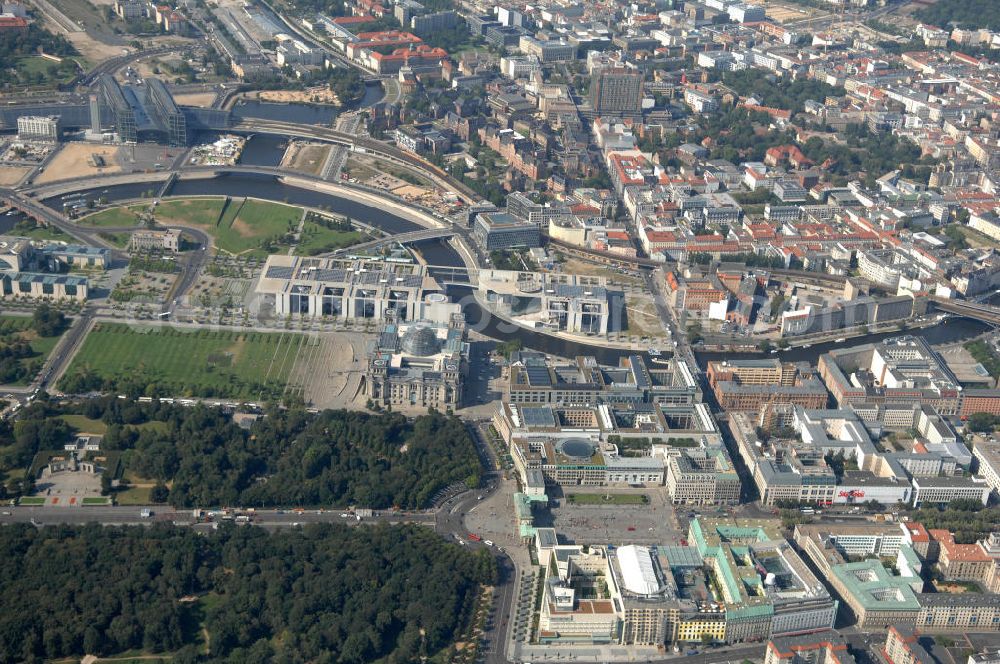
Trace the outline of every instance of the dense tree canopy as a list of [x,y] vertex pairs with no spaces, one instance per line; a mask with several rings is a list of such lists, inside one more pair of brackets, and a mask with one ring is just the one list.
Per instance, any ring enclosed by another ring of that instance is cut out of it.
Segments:
[[42,28],[36,23],[30,23],[27,31],[6,30],[0,33],[0,60],[12,59],[18,56],[35,55],[41,50],[50,55],[63,56],[76,54],[76,50],[68,40],[61,35],[56,35]]
[[824,165],[823,170],[834,175],[849,176],[863,172],[871,178],[879,177],[894,169],[902,169],[904,176],[926,181],[931,167],[937,161],[932,158],[921,159],[921,148],[907,139],[889,133],[875,134],[861,125],[849,125],[845,131],[837,133],[842,142],[827,142],[816,136],[809,138],[801,147],[803,153],[817,164]]
[[54,336],[60,334],[65,328],[67,324],[66,316],[60,311],[53,309],[47,304],[43,303],[34,310],[32,318],[32,327],[37,334],[41,336]]
[[[68,406],[33,404],[11,430],[0,429],[0,447],[5,448],[5,468],[24,467],[39,450],[58,449],[71,433],[65,422],[53,417],[66,412],[78,412],[109,425],[101,448],[107,451],[122,451],[126,469],[142,476],[170,484],[169,502],[175,506],[274,505],[356,505],[377,508],[426,508],[435,493],[449,484],[463,481],[472,487],[479,483],[480,464],[472,441],[461,420],[435,413],[408,420],[400,414],[371,415],[359,412],[333,411],[311,414],[299,409],[273,409],[249,430],[242,429],[218,409],[177,407],[164,404],[140,404],[126,399],[104,398]],[[147,421],[160,421],[165,427],[136,427]]]
[[759,69],[747,69],[742,71],[726,72],[722,81],[743,97],[754,96],[765,106],[791,111],[795,113],[801,112],[805,101],[812,100],[822,103],[827,96],[839,96],[844,94],[844,90],[816,80],[791,79],[787,77],[778,77]]
[[495,582],[495,563],[487,551],[472,552],[447,542],[427,527],[378,525],[354,528],[322,524],[271,533],[252,527],[227,526],[204,535],[172,526],[105,528],[99,526],[36,528],[22,524],[0,529],[0,587],[5,609],[0,616],[0,663],[31,662],[89,654],[106,656],[130,650],[175,654],[173,662],[413,662],[447,649],[467,624],[479,585]]
[[76,53],[71,43],[61,35],[55,35],[41,28],[37,23],[30,23],[27,31],[9,30],[0,32],[0,63],[4,63],[0,70],[0,88],[23,85],[41,85],[49,79],[71,78],[77,70],[77,64],[72,60],[65,60],[61,63],[40,61],[46,66],[27,68],[16,66],[22,58],[36,55],[41,51],[47,54],[59,56],[68,56]]
[[950,25],[969,28],[988,28],[992,30],[1000,30],[1000,4],[993,0],[938,0],[935,4],[921,8],[912,15],[922,22],[941,27],[946,27]]

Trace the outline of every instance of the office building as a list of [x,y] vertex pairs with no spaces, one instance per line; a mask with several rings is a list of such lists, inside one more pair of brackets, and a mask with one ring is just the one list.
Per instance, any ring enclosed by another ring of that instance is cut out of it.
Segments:
[[535,553],[545,577],[539,635],[540,643],[624,644],[656,646],[701,642],[707,638],[718,643],[754,642],[765,638],[830,630],[838,605],[781,536],[778,520],[694,520],[688,533],[689,544],[681,546],[606,546],[560,545],[554,529],[533,527],[523,500],[514,502],[534,538]]
[[459,17],[457,13],[451,10],[413,16],[410,20],[409,25],[416,34],[421,35],[427,35],[439,31],[450,30],[458,25]]
[[[663,486],[665,470],[663,458],[639,456],[621,456],[613,452],[613,447],[595,442],[590,438],[582,435],[575,437],[544,437],[538,436],[514,442],[509,446],[514,463],[526,485],[530,485],[532,476],[537,473],[545,486],[577,487],[582,486],[598,487]],[[533,413],[533,408],[524,412],[529,416]]]
[[109,109],[116,133],[120,142],[127,143],[135,143],[138,139],[138,132],[134,110],[124,94],[121,87],[112,75],[102,74],[99,78],[99,84],[105,107]]
[[[731,414],[730,427],[742,459],[749,469],[764,504],[775,505],[785,501],[802,502],[818,504],[849,503],[873,500],[886,504],[909,502],[914,492],[908,474],[899,461],[890,455],[878,453],[863,423],[854,412],[847,410],[816,410],[793,406],[788,408],[789,416],[782,415],[774,432],[788,430],[788,434],[774,435],[762,440],[757,433],[757,423],[752,414],[741,412]],[[828,461],[828,457],[839,457],[856,464],[857,470],[843,470],[840,476]]]
[[500,59],[500,70],[503,75],[512,79],[525,78],[536,72],[540,72],[542,68],[538,57],[529,55],[521,56],[508,55]]
[[123,20],[127,22],[133,22],[142,20],[147,17],[147,4],[141,0],[115,0],[113,7],[116,14]]
[[[926,542],[919,542],[923,528],[913,528],[915,535],[911,540],[910,532],[912,524],[842,524],[796,525],[795,539],[850,610],[860,629],[885,629],[892,625],[916,627],[930,631],[1000,631],[1000,596],[992,593],[923,593],[924,581],[921,575],[922,564],[914,547],[923,543],[922,555],[927,556]],[[895,573],[886,569],[881,560],[895,556]],[[997,567],[992,566],[989,573],[992,577]]]
[[994,560],[986,549],[981,543],[965,544],[960,544],[955,541],[954,534],[947,530],[941,529],[932,529],[927,531],[937,553],[937,568],[945,579],[960,581],[981,581],[985,580],[994,564]]
[[51,243],[47,244],[33,252],[36,263],[53,272],[63,271],[68,267],[74,267],[86,269],[92,269],[96,268],[105,269],[111,264],[111,252],[105,248],[74,244]]
[[57,116],[22,116],[17,119],[18,140],[46,142],[58,142],[62,134],[61,118]]
[[639,71],[619,67],[600,69],[591,76],[591,104],[597,116],[618,116],[633,117],[641,114],[643,74]]
[[[597,405],[534,405],[502,402],[492,417],[492,423],[503,441],[509,445],[514,464],[526,487],[536,475],[544,485],[584,485],[595,486],[662,485],[665,481],[677,503],[702,504],[727,504],[739,500],[739,482],[721,442],[720,432],[705,404],[675,405],[629,402]],[[681,463],[673,464],[674,458],[681,458]]]
[[579,357],[570,362],[547,359],[543,356],[528,354],[514,360],[509,370],[505,400],[512,403],[591,405],[609,403],[656,403],[664,405],[688,405],[701,402],[701,393],[694,375],[684,360],[673,358],[665,365],[648,366],[641,356],[635,355],[622,358],[620,367],[600,366],[594,357]]
[[108,250],[76,245],[49,245],[39,248],[26,238],[2,236],[0,240],[0,297],[85,301],[89,294],[87,277],[58,273],[66,265],[88,265],[84,256],[89,256],[93,266],[103,267],[108,256]]
[[990,487],[994,491],[1000,496],[1000,444],[983,440],[975,443],[973,449],[973,454],[977,463],[976,472],[977,476],[982,478]]
[[453,314],[460,312],[460,305],[449,302],[440,284],[430,276],[424,266],[368,259],[309,258],[272,254],[267,260],[256,286],[256,292],[267,306],[273,306],[276,315],[311,317],[327,316],[384,320],[390,311],[400,322],[422,320],[447,323]]
[[963,499],[977,501],[986,506],[992,489],[986,481],[979,478],[958,477],[941,476],[943,477],[916,477],[912,478],[913,490],[913,503],[916,508],[924,504],[935,505],[945,505],[953,500]]
[[668,448],[679,454],[681,449],[721,448],[722,442],[721,431],[705,403],[669,404],[624,401],[591,405],[574,405],[514,403],[501,402],[492,418],[492,422],[502,440],[507,444],[528,440],[543,439],[548,440],[585,437],[602,445],[615,454],[649,456],[659,454],[658,447]]
[[541,228],[548,229],[551,221],[571,215],[569,207],[564,203],[556,201],[541,203],[532,199],[530,195],[522,192],[513,192],[506,197],[506,212],[516,218],[533,224]]
[[800,548],[816,562],[821,573],[827,574],[830,565],[845,562],[853,558],[896,558],[902,547],[913,540],[907,530],[907,525],[888,522],[862,522],[848,523],[796,524],[793,534],[793,538]]
[[666,482],[671,502],[675,505],[712,505],[719,504],[734,505],[740,501],[741,483],[729,457],[724,448],[713,449],[681,450],[679,454],[668,457]]
[[[511,318],[516,322],[532,328],[592,335],[602,335],[622,329],[622,310],[623,294],[621,290],[608,287],[606,279],[600,277],[505,270],[484,270],[479,271],[478,291],[486,301],[491,311]],[[532,224],[525,224],[537,230]]]
[[900,403],[918,403],[933,406],[940,415],[952,415],[959,412],[961,389],[953,374],[921,338],[908,336],[885,339],[881,342],[833,350],[821,356],[818,365],[819,372],[838,405],[845,407],[851,404],[868,402],[877,404]]
[[166,134],[167,143],[174,146],[183,146],[188,144],[188,135],[185,116],[175,102],[171,94],[161,80],[149,77],[146,81],[147,91],[147,107],[154,119],[162,128]]
[[519,49],[524,55],[537,57],[541,63],[565,62],[575,60],[577,52],[577,47],[564,41],[554,40],[540,40],[527,35],[522,35],[519,40]]
[[968,417],[976,413],[986,413],[996,415],[1000,415],[1000,389],[976,388],[967,389],[962,392],[961,403],[959,414],[963,419]]
[[540,228],[533,224],[524,222],[507,213],[501,212],[481,213],[477,216],[473,231],[473,238],[485,251],[505,250],[517,248],[531,248],[540,246]]
[[830,595],[781,533],[779,520],[773,519],[697,518],[690,523],[688,540],[697,550],[717,582],[717,605],[725,617],[725,642],[729,643],[759,640],[770,636],[818,631],[832,628],[837,612],[837,603]]

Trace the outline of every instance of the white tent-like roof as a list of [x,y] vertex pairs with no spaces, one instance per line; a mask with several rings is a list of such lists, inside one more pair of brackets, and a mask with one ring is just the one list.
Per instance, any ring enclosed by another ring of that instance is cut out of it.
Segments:
[[650,549],[644,546],[628,545],[618,548],[617,555],[625,589],[630,592],[638,595],[647,596],[654,595],[660,592],[662,588],[655,570]]

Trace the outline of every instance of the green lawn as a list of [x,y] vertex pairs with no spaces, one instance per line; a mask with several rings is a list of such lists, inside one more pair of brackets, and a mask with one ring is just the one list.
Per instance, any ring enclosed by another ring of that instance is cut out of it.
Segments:
[[92,496],[90,497],[85,497],[82,499],[82,503],[84,506],[95,505],[107,505],[111,504],[110,498],[105,496],[96,497]]
[[69,415],[60,415],[59,418],[66,422],[72,429],[78,433],[89,433],[103,436],[107,431],[107,426],[103,421],[90,419],[82,415],[71,414]]
[[115,233],[105,232],[100,232],[99,236],[103,239],[119,249],[125,249],[129,244],[132,233],[126,232],[119,232]]
[[353,245],[362,241],[363,237],[359,231],[339,231],[326,228],[313,222],[306,221],[303,226],[303,230],[299,245],[296,249],[295,254],[305,256],[328,252]]
[[[229,207],[236,210],[227,210],[216,231],[216,240],[218,248],[233,254],[251,253],[265,256],[268,252],[261,249],[261,241],[281,236],[296,227],[303,211],[296,207],[268,202],[248,200],[244,203],[237,199],[233,199]],[[280,242],[273,249],[280,252]]]
[[155,210],[154,216],[159,223],[169,225],[174,223],[191,225],[205,228],[207,230],[215,227],[225,199],[220,197],[194,198],[162,200]]
[[31,496],[29,497],[22,497],[18,499],[18,504],[22,506],[40,506],[45,504],[46,497],[42,496]]
[[223,198],[170,200],[160,203],[155,215],[158,222],[167,225],[175,223],[195,226],[204,230],[214,237],[216,249],[235,255],[247,253],[266,255],[260,246],[264,240],[282,235],[296,225],[302,213],[300,208],[277,203],[233,198],[226,204]]
[[[201,229],[214,237],[216,250],[236,255],[266,256],[269,251],[279,252],[288,245],[276,241],[269,247],[261,246],[268,240],[279,238],[296,227],[302,214],[301,208],[272,202],[233,198],[227,203],[223,197],[194,197],[161,201],[154,212],[155,220],[162,225],[187,225]],[[144,209],[145,204],[129,207],[108,209],[81,219],[80,224],[109,227],[136,225],[135,212]],[[318,231],[311,240],[323,246],[329,243],[356,242],[349,237],[341,237],[333,231],[317,227]]]
[[134,206],[110,208],[82,217],[76,222],[82,225],[100,227],[117,227],[138,226],[138,220],[137,213],[146,207],[145,205],[136,205]]
[[569,503],[579,505],[640,505],[648,503],[648,499],[645,495],[637,494],[611,494],[589,493],[572,493],[567,495],[567,499]]
[[30,344],[33,355],[19,360],[21,366],[28,369],[27,375],[21,379],[13,381],[11,385],[27,385],[37,373],[59,340],[61,335],[50,337],[41,337],[31,329],[32,321],[30,317],[3,315],[0,319],[0,343],[6,343],[24,341]]
[[46,225],[39,224],[32,220],[22,220],[12,229],[11,234],[21,237],[25,237],[36,240],[69,242],[73,240],[67,234],[58,228]]
[[138,487],[134,486],[117,494],[114,501],[119,505],[127,506],[130,505],[150,505],[150,497],[151,487]]
[[110,391],[138,386],[143,387],[155,386],[158,394],[180,396],[212,396],[257,399],[267,394],[280,394],[285,386],[303,340],[302,335],[252,332],[195,330],[166,327],[141,328],[137,326],[101,323],[91,331],[67,372],[71,380],[82,375],[101,379],[104,389]]
[[52,83],[65,82],[71,80],[75,74],[76,70],[72,60],[68,58],[62,63],[58,63],[40,56],[28,56],[17,59],[16,68],[18,73],[21,78],[42,76],[45,83]]

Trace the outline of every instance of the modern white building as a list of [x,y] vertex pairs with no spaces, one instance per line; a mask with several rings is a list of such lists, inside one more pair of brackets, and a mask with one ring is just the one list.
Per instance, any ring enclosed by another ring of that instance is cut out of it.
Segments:
[[975,443],[973,450],[973,454],[977,462],[976,474],[980,477],[990,486],[992,490],[1000,494],[1000,444],[984,441]]
[[479,271],[479,290],[492,309],[527,325],[568,332],[603,335],[621,329],[622,325],[623,292],[610,288],[604,278],[570,275],[483,269]]
[[60,116],[20,116],[17,120],[17,126],[18,138],[25,141],[58,142],[62,133],[62,124]]
[[913,501],[914,506],[918,507],[924,504],[945,504],[958,499],[969,499],[979,501],[984,505],[988,503],[991,487],[986,480],[978,478],[952,477],[914,477],[912,483],[914,488]]
[[265,305],[273,305],[275,314],[281,316],[319,317],[324,316],[385,320],[389,311],[401,322],[424,320],[446,324],[461,308],[459,304],[449,302],[440,284],[428,274],[424,266],[373,259],[310,258],[282,255],[270,255],[255,288]]

